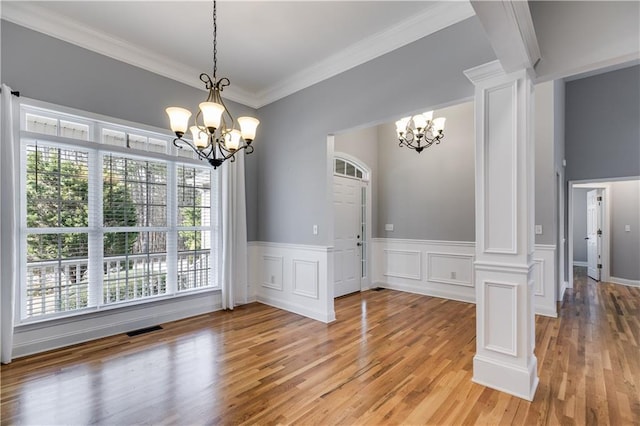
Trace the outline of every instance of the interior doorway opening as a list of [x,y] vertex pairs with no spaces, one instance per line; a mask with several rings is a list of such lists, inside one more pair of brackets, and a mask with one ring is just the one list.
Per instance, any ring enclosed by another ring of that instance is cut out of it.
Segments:
[[[592,181],[569,181],[568,218],[568,258],[567,271],[569,288],[573,286],[574,274],[574,267],[581,267],[585,269],[584,273],[589,275],[594,280],[635,286],[640,285],[640,272],[636,261],[640,246],[640,239],[638,235],[638,217],[640,209],[640,177],[629,177]],[[589,207],[587,197],[590,192],[591,201],[602,204]],[[587,247],[587,242],[592,242],[591,247]],[[599,211],[594,207],[601,207]],[[596,243],[601,243],[599,248]]]

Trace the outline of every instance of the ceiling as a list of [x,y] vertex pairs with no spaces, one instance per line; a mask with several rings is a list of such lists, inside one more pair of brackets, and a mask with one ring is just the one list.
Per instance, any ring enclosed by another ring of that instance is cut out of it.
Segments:
[[[473,9],[467,1],[448,2],[444,1],[229,1],[218,2],[218,77],[228,77],[233,84],[224,92],[228,98],[256,108],[267,104],[421,38],[473,15]],[[199,88],[204,88],[198,77],[201,72],[212,73],[212,3],[205,1],[4,1],[2,5],[2,18]]]

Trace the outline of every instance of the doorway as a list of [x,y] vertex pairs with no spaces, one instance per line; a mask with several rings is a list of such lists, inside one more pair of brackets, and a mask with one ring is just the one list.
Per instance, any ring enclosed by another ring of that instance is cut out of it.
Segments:
[[[574,266],[586,267],[586,273],[593,279],[597,281],[608,281],[610,268],[610,205],[608,201],[610,196],[609,191],[610,182],[573,182],[569,181],[568,220],[568,281],[569,287],[573,287],[574,271]],[[584,219],[584,229],[581,228],[576,215],[582,215]],[[583,201],[579,203],[579,197],[584,197]],[[576,260],[576,256],[583,258]]]
[[587,242],[587,275],[596,281],[601,281],[602,255],[602,203],[603,199],[602,194],[602,189],[594,189],[587,192],[587,206],[586,210],[587,218],[587,234],[585,238]]
[[363,287],[363,281],[367,276],[368,226],[367,227],[368,205],[367,191],[369,179],[369,171],[355,159],[345,154],[336,153],[333,162],[333,198],[334,220],[334,297],[339,297],[348,294],[361,291]]

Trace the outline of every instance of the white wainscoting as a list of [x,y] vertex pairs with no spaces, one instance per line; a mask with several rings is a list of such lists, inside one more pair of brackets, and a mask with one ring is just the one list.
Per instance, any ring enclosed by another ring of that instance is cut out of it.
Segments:
[[[467,302],[475,303],[474,263],[475,259],[475,242],[459,242],[424,240],[377,238],[371,241],[372,259],[372,273],[374,286]],[[536,314],[553,317],[557,317],[555,298],[556,293],[555,278],[555,245],[535,245],[534,260],[534,305]]]
[[475,256],[475,242],[456,242],[402,239],[377,238],[372,240],[371,246],[372,254],[372,272],[374,285],[387,288],[466,302],[475,302],[475,290],[473,280],[473,263]]
[[534,265],[533,275],[534,277],[534,306],[536,314],[552,317],[557,317],[557,312],[556,295],[557,291],[556,280],[557,275],[556,270],[556,245],[548,245],[536,244],[533,257]]
[[324,322],[330,322],[335,320],[335,313],[333,305],[333,283],[327,278],[333,275],[333,263],[331,248],[323,246],[300,245],[262,242],[249,242],[249,275],[252,285],[252,298],[262,303],[295,313]]
[[114,309],[108,309],[78,316],[72,316],[44,322],[21,325],[17,327],[14,336],[13,357],[19,357],[114,335],[211,312],[221,310],[221,298],[219,289],[184,296],[177,298],[160,300],[153,302]]

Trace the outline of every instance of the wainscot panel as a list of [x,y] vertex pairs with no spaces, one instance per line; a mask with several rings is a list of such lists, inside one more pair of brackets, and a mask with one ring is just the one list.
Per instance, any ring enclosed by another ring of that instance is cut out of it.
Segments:
[[331,247],[261,242],[249,242],[250,255],[249,274],[256,300],[262,303],[302,315],[323,322],[330,322],[335,320],[335,312],[333,306],[333,282],[327,278],[333,276],[332,252]]
[[[461,301],[475,303],[474,263],[475,259],[475,242],[459,242],[449,241],[376,238],[371,242],[372,258],[372,277],[375,286]],[[536,314],[557,317],[555,298],[557,291],[555,280],[555,263],[556,247],[552,245],[535,245],[533,273],[534,279],[534,306]]]

